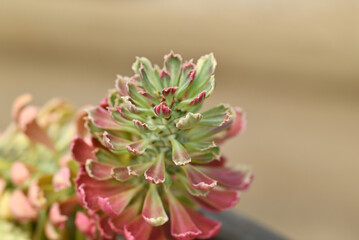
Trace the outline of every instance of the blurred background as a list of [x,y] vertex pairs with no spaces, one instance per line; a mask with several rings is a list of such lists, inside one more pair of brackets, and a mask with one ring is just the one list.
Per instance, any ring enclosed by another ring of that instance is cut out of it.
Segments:
[[241,202],[234,210],[247,215],[261,223],[293,239],[320,240],[359,239],[359,188],[358,184],[359,154],[359,2],[355,0],[296,0],[231,0],[165,1],[149,0],[115,1],[66,0],[58,1],[0,0],[0,128],[4,129],[10,120],[10,106],[15,97],[25,92],[31,92],[35,98],[35,103],[42,104],[53,96],[64,97],[79,107],[87,103],[96,104],[114,84],[116,74],[131,75],[131,65],[136,56],[145,56],[161,66],[165,55],[172,49],[182,55],[184,59],[196,58],[213,51],[218,62],[216,74],[217,88],[213,96],[207,102],[207,106],[212,106],[220,102],[241,106],[247,113],[248,125],[247,131],[239,137],[228,142],[223,149],[232,164],[239,163],[250,164],[257,175],[250,191],[242,194]]

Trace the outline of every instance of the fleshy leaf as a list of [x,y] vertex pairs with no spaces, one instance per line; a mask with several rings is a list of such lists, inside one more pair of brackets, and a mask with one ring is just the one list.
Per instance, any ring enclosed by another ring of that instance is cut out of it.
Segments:
[[189,105],[198,105],[202,103],[206,97],[206,91],[203,91],[199,93],[197,97],[195,97],[192,99],[191,100],[188,104]]
[[200,90],[201,91],[206,91],[206,98],[208,98],[213,92],[216,86],[216,83],[214,75],[212,75],[209,80]]
[[124,226],[124,234],[127,240],[148,240],[151,233],[152,227],[152,226],[145,221],[141,215],[135,219],[135,220],[128,224]]
[[142,139],[127,146],[128,153],[129,152],[137,155],[142,154],[144,153],[148,145],[150,144],[151,140],[149,139]]
[[201,124],[203,124],[207,126],[221,126],[226,122],[230,120],[231,116],[229,109],[229,107],[222,104],[220,105],[210,109],[203,113],[202,112],[203,117],[201,121]]
[[227,187],[236,188],[240,190],[246,190],[249,186],[253,180],[253,173],[251,169],[249,167],[245,166],[240,166],[239,169],[220,168],[218,167],[207,167],[203,168],[203,170],[208,176],[212,177],[217,180],[220,184],[225,186]]
[[202,91],[196,96],[192,98],[190,98],[179,103],[177,107],[178,108],[182,110],[189,110],[193,112],[194,112],[201,108],[203,102],[206,97],[206,91]]
[[178,83],[179,78],[181,71],[182,57],[178,54],[174,54],[174,52],[172,50],[169,54],[164,57],[164,62],[165,70],[170,74],[171,78],[171,82],[170,86],[176,86]]
[[235,136],[242,133],[244,130],[246,126],[246,120],[245,115],[242,110],[241,108],[234,108],[235,116],[233,124],[232,124],[227,133],[223,138],[219,140],[219,143],[222,143],[226,140]]
[[212,238],[218,234],[221,228],[221,223],[217,221],[206,218],[206,217],[192,209],[188,207],[185,207],[187,212],[195,223],[197,227],[201,230],[202,233],[198,236],[195,238],[202,239],[207,239]]
[[162,117],[166,117],[170,116],[172,111],[171,111],[170,107],[167,106],[162,103],[160,103],[160,104],[154,107],[154,113],[158,116]]
[[148,125],[147,123],[142,123],[141,121],[137,120],[134,119],[133,122],[135,127],[142,133],[146,133],[151,132],[156,130],[156,128]]
[[170,236],[170,232],[166,233],[168,232],[165,230],[169,229],[169,225],[168,227],[167,224],[166,224],[159,227],[153,227],[149,239],[164,240],[172,240],[174,239]]
[[82,138],[78,137],[76,137],[72,142],[70,147],[72,155],[76,161],[80,163],[81,164],[85,164],[87,159],[96,159],[96,157],[93,152],[94,151],[94,147],[91,146],[86,143]]
[[151,163],[152,162],[148,162],[144,163],[141,163],[133,165],[127,166],[128,174],[134,176],[140,176],[150,167]]
[[196,168],[196,167],[190,165],[186,165],[183,169],[184,169],[187,176],[192,186],[198,190],[207,191],[214,188],[217,184],[217,181],[209,177],[197,169]]
[[95,152],[96,157],[98,161],[99,162],[110,165],[114,165],[115,166],[120,164],[118,163],[122,163],[127,161],[128,159],[128,155],[124,154],[120,156],[122,157],[120,158],[115,154],[104,149],[97,149]]
[[88,110],[88,117],[91,122],[97,127],[103,129],[114,130],[118,130],[120,129],[120,125],[116,123],[112,117],[111,113],[110,113],[105,109],[100,107],[96,107]]
[[192,159],[193,162],[198,163],[208,163],[216,159],[219,159],[220,155],[220,150],[219,146],[216,146],[215,144],[215,146],[199,152],[190,153],[190,155]]
[[80,169],[80,171],[76,179],[76,187],[78,196],[80,202],[84,207],[93,211],[97,211],[99,208],[98,201],[98,197],[106,198],[106,197],[118,194],[119,193],[125,191],[130,188],[130,185],[120,184],[114,180],[109,180],[99,181],[92,178],[88,176],[85,170]]
[[185,165],[191,162],[191,159],[189,155],[186,150],[181,143],[174,139],[171,139],[172,149],[172,158],[173,162],[177,165]]
[[195,224],[192,220],[190,216],[187,212],[183,205],[170,193],[167,194],[168,197],[170,213],[171,227],[171,235],[177,239],[192,239],[200,235],[202,232]]
[[[154,77],[151,77],[151,76],[153,72],[152,65],[151,67],[149,62],[148,65],[143,60],[140,65],[139,72],[141,79],[142,80],[144,89],[151,95],[154,95],[155,90],[156,91],[153,80]],[[157,88],[159,87],[158,85]]]
[[190,153],[195,152],[204,152],[212,149],[216,147],[218,147],[217,146],[214,141],[211,142],[207,140],[203,140],[205,141],[201,141],[187,142],[184,144],[185,147]]
[[129,84],[128,87],[131,98],[137,105],[143,108],[149,108],[151,106],[148,100],[150,99],[148,98],[147,98],[139,92],[139,91],[133,84]]
[[130,141],[127,140],[116,136],[112,135],[106,131],[103,133],[103,137],[104,145],[109,148],[109,149],[114,151],[117,152],[124,150],[127,148],[128,144],[130,144]]
[[118,168],[114,168],[112,172],[112,177],[118,181],[123,182],[127,180],[132,176],[130,175],[127,167],[116,167]]
[[196,197],[197,202],[205,209],[207,210],[216,212],[226,210],[231,208],[237,204],[239,200],[239,192],[237,191],[231,190],[213,189],[204,197],[205,196],[200,196]]
[[109,223],[109,221],[110,217],[107,215],[105,215],[101,217],[98,222],[98,228],[102,236],[106,239],[114,239],[115,235],[115,233],[112,229]]
[[170,73],[166,72],[168,71],[162,70],[160,73],[160,81],[162,88],[168,88],[170,87],[170,83],[171,79]]
[[174,97],[176,90],[177,92],[178,87],[170,87],[168,88],[164,88],[162,91],[162,95],[165,97],[167,105],[170,106],[174,103]]
[[118,233],[123,234],[124,232],[124,226],[129,223],[133,221],[138,215],[139,211],[140,211],[141,203],[140,201],[136,201],[136,202],[127,207],[121,214],[114,217],[111,217],[109,220],[109,225],[111,226],[112,230]]
[[[185,86],[191,82],[191,76],[195,70],[196,66],[193,62],[193,59],[191,59],[191,60],[184,63],[183,63],[181,67],[182,71],[178,84],[178,86]],[[193,78],[192,79],[193,81]]]
[[128,88],[128,84],[130,81],[131,80],[127,77],[124,77],[120,75],[117,75],[116,83],[115,85],[118,92],[123,96],[125,96],[129,95]]
[[192,97],[198,94],[198,90],[199,90],[208,82],[216,67],[217,63],[212,53],[211,54],[201,57],[197,62],[197,66],[196,75],[193,82],[190,86],[189,90],[188,97]]
[[147,92],[148,92],[152,95],[155,90],[160,91],[161,87],[160,86],[159,78],[155,71],[154,70],[151,63],[147,58],[141,57],[137,58],[135,63],[133,64],[132,69],[133,69],[135,73],[140,74],[141,78],[142,83],[143,81],[143,86]]
[[153,226],[158,226],[162,225],[169,220],[163,206],[162,201],[157,191],[156,185],[150,183],[150,187],[147,193],[144,203],[142,213],[143,218],[150,224]]
[[207,195],[209,191],[207,191],[199,190],[195,188],[191,185],[186,177],[182,174],[176,174],[176,176],[181,182],[181,183],[185,188],[188,192],[190,194],[194,196],[205,196]]
[[98,197],[98,204],[103,211],[111,215],[118,215],[122,213],[122,212],[126,207],[132,199],[138,192],[142,187],[143,186],[137,186],[139,187],[132,188],[125,191],[122,191],[116,194],[106,197]]
[[179,119],[177,123],[176,122],[176,127],[179,129],[190,129],[196,126],[201,119],[202,119],[202,115],[199,113],[194,113],[188,112],[187,115]]
[[162,153],[160,153],[157,158],[154,162],[151,167],[146,170],[144,174],[146,179],[147,180],[155,184],[163,183],[165,180],[165,171],[164,154]]
[[180,100],[185,96],[188,91],[189,87],[192,83],[196,75],[196,71],[197,70],[193,69],[185,73],[185,69],[182,74],[183,78],[181,78],[181,84],[176,92],[176,98]]
[[111,177],[113,166],[98,162],[95,161],[91,159],[88,159],[86,162],[86,170],[90,177],[94,178],[98,180],[106,180],[111,178]]

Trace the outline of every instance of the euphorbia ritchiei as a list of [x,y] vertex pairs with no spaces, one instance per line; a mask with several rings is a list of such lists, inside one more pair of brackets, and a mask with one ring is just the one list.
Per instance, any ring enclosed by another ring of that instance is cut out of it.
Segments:
[[[172,52],[164,57],[164,65],[162,69],[157,66],[153,66],[147,58],[138,58],[132,67],[135,74],[131,77],[117,76],[116,85],[98,105],[89,109],[86,119],[90,135],[85,138],[78,137],[73,140],[71,149],[73,156],[81,165],[76,181],[76,190],[82,206],[87,209],[88,213],[79,213],[76,220],[82,227],[82,231],[90,237],[97,238],[99,234],[108,239],[114,238],[118,234],[123,234],[128,239],[204,239],[212,237],[217,234],[221,227],[221,223],[207,218],[197,211],[201,208],[216,212],[231,208],[239,201],[239,192],[247,189],[253,178],[252,171],[248,167],[226,168],[224,156],[220,152],[220,145],[226,140],[242,132],[245,126],[245,116],[240,108],[233,108],[228,105],[221,104],[206,111],[200,111],[205,99],[211,95],[215,86],[214,74],[216,61],[212,54],[201,57],[195,65],[192,61],[183,62],[181,56]],[[98,221],[98,230],[95,229],[92,221]]]

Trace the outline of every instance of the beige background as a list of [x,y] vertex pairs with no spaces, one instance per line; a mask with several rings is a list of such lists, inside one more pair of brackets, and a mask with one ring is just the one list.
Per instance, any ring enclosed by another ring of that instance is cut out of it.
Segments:
[[291,1],[287,0],[155,1],[70,1],[0,0],[0,127],[4,128],[9,121],[10,104],[16,96],[24,92],[31,92],[36,98],[36,103],[41,103],[53,96],[63,96],[78,106],[88,103],[95,104],[114,83],[115,75],[119,73],[126,75],[131,74],[130,68],[135,56],[146,56],[156,63],[162,64],[163,56],[171,49],[182,54],[185,59],[196,58],[213,50],[218,61],[218,68],[216,73],[217,89],[207,106],[222,102],[226,102],[243,107],[248,115],[248,129],[242,136],[229,142],[224,149],[232,163],[239,162],[252,165],[256,173],[255,181],[249,192],[243,194],[241,202],[236,209],[293,239],[331,240],[344,239],[359,239],[359,189],[358,184],[359,156],[359,2],[354,0],[304,0]]

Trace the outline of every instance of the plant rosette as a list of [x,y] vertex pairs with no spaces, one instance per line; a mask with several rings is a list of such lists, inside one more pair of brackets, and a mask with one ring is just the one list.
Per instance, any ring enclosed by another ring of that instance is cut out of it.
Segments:
[[197,211],[201,208],[214,212],[230,209],[238,203],[240,192],[246,190],[253,180],[253,172],[246,166],[226,167],[226,159],[220,152],[220,146],[228,139],[242,133],[246,125],[245,116],[241,109],[222,104],[205,111],[200,111],[204,101],[212,94],[215,87],[214,72],[217,64],[213,54],[202,56],[195,65],[192,60],[183,63],[181,56],[172,52],[164,57],[164,65],[162,69],[155,65],[145,58],[138,58],[132,67],[135,74],[131,77],[117,76],[116,85],[97,106],[88,109],[85,121],[91,136],[77,137],[72,141],[71,150],[73,156],[80,165],[76,181],[76,189],[79,201],[88,212],[79,212],[76,217],[76,222],[79,229],[90,238],[95,239],[99,238],[114,239],[117,234],[123,234],[126,239],[206,239],[215,236],[221,228],[221,223],[206,217]]

